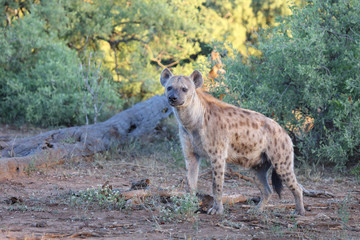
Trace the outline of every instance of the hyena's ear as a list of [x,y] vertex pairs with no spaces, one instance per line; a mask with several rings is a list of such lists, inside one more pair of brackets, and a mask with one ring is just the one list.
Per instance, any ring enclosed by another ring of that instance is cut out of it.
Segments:
[[189,78],[194,82],[196,88],[198,88],[202,86],[203,82],[203,78],[201,73],[197,70],[195,70],[190,76]]
[[160,81],[163,87],[164,86],[165,86],[167,82],[173,75],[171,71],[167,68],[166,68],[161,72]]

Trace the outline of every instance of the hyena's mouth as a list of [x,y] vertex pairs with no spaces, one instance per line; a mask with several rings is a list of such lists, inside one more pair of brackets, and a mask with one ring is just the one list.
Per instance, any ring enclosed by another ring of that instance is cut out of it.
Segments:
[[173,101],[169,100],[169,104],[173,107],[177,107],[182,105],[185,103],[183,102]]

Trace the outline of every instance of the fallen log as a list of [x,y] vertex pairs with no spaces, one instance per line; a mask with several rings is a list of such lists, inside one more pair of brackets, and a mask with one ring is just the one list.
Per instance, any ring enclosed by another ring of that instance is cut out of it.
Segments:
[[[276,205],[268,204],[264,207],[267,209],[269,208],[270,209],[281,209],[285,208],[286,209],[290,208],[291,209],[295,209],[295,204],[284,204]],[[254,207],[251,205],[240,205],[241,208],[249,209]],[[309,206],[304,206],[307,207]]]
[[166,197],[181,196],[185,194],[185,192],[181,192],[165,190],[161,189],[136,189],[138,190],[133,190],[120,193],[120,197],[124,198],[124,200],[135,199],[133,198],[143,199],[147,197]]
[[[143,203],[146,198],[153,197],[163,197],[168,198],[177,196],[181,196],[185,194],[185,192],[172,191],[155,189],[149,190],[151,189],[143,189],[139,190],[134,190],[126,192],[121,193],[120,196],[126,200],[128,204],[133,205],[138,205]],[[206,213],[208,209],[212,207],[214,201],[212,196],[205,194],[201,194],[197,195],[200,201],[199,202],[200,210]],[[222,200],[223,204],[227,204],[231,205],[237,203],[243,203],[250,200],[243,195],[239,194],[233,195],[223,195]]]
[[167,117],[171,114],[172,110],[164,96],[155,96],[145,101],[139,103],[130,108],[121,112],[104,122],[95,124],[54,130],[40,134],[36,136],[20,139],[16,139],[6,144],[1,144],[0,151],[0,181],[22,175],[29,164],[39,165],[61,160],[61,159],[79,156],[87,156],[99,152],[107,150],[114,146],[124,143],[134,138],[142,136],[151,133],[158,124],[160,120]]

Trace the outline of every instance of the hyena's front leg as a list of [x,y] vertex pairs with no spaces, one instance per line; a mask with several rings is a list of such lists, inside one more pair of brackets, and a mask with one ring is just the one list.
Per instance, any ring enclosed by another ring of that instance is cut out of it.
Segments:
[[181,134],[181,142],[185,160],[186,165],[187,177],[186,175],[187,179],[186,191],[191,193],[196,192],[198,179],[199,169],[200,163],[200,159],[198,155],[194,154],[194,150],[190,139],[188,135],[186,134]]
[[187,172],[187,180],[186,191],[192,193],[196,192],[198,179],[199,170],[200,160],[198,156],[193,153],[189,153],[185,155],[185,159]]
[[225,157],[219,157],[221,158],[217,158],[211,159],[212,170],[213,182],[213,193],[214,201],[213,206],[212,208],[208,210],[208,214],[223,214],[223,205],[222,201],[223,185],[224,181],[225,165]]

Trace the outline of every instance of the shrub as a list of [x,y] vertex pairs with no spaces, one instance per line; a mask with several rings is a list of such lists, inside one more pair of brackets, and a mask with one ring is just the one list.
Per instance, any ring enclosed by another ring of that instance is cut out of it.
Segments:
[[231,56],[224,60],[226,73],[214,89],[215,93],[219,96],[224,96],[224,100],[233,103],[255,110],[275,119],[288,130],[295,144],[296,155],[303,163],[328,164],[342,168],[348,163],[360,161],[360,64],[358,60],[360,56],[360,2],[351,0],[339,1],[329,1],[309,0],[300,7],[292,8],[293,14],[278,20],[276,27],[263,33],[259,40],[258,48],[263,54],[259,57],[252,57],[245,59],[239,55]]
[[[70,50],[64,43],[47,34],[44,28],[44,23],[35,17],[27,14],[24,18],[17,21],[10,28],[1,28],[0,47],[1,52],[0,59],[0,121],[4,123],[11,123],[22,124],[26,123],[46,127],[51,126],[83,124],[85,122],[84,101],[90,101],[90,97],[84,98],[83,93],[88,94],[85,87],[81,82],[79,64],[80,62],[74,50]],[[121,105],[116,93],[105,78],[104,83],[99,91],[100,97],[107,96],[108,104],[105,108],[105,110],[112,104],[117,104]],[[93,114],[89,109],[89,114]]]
[[89,207],[89,208],[94,207],[98,207],[103,209],[118,210],[123,210],[126,206],[126,200],[120,196],[120,192],[116,190],[113,190],[111,186],[107,185],[103,186],[99,186],[90,188],[80,191],[76,194],[70,194],[70,205]]
[[198,197],[194,194],[187,193],[182,196],[174,196],[170,198],[171,203],[172,203],[171,207],[167,206],[168,207],[162,207],[160,210],[160,219],[166,221],[176,221],[174,222],[184,221],[195,220],[197,216],[197,212],[196,212],[199,208],[199,201]]

